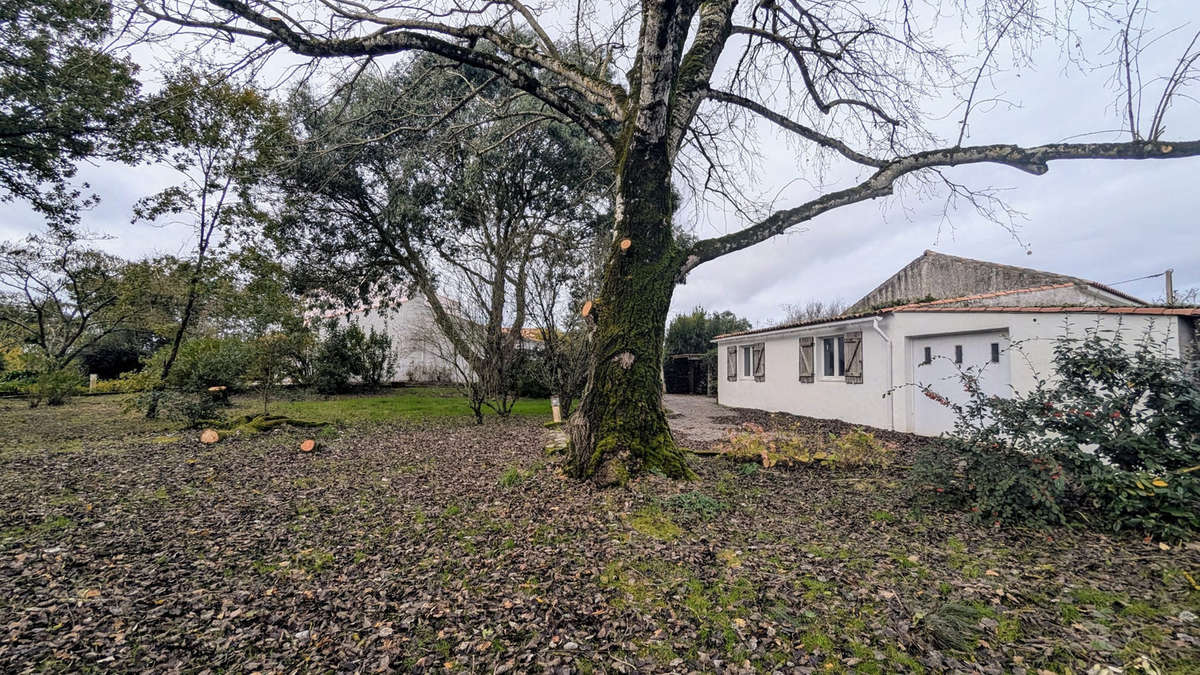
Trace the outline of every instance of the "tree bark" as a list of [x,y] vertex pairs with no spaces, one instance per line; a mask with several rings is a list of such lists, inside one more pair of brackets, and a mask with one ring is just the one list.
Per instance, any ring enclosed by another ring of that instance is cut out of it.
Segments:
[[[661,362],[663,357],[665,324],[682,255],[671,228],[672,199],[670,162],[664,142],[645,149],[634,144],[619,176],[615,232],[600,291],[592,313],[597,317],[591,344],[588,383],[567,428],[571,441],[568,457],[570,473],[579,479],[590,479],[600,486],[620,485],[642,472],[658,472],[677,479],[689,476],[685,452],[674,443],[662,406]],[[633,244],[624,250],[616,243],[628,237]]]

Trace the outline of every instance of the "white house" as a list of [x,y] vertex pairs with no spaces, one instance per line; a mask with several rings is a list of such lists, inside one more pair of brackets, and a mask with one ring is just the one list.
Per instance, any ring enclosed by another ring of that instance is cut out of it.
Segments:
[[[1053,346],[1065,334],[1081,335],[1087,327],[1119,332],[1131,342],[1148,334],[1163,343],[1169,355],[1191,354],[1199,308],[1148,307],[1143,302],[1102,285],[1054,274],[1052,283],[865,309],[843,316],[718,336],[718,402],[723,405],[792,413],[932,436],[951,429],[954,421],[950,409],[921,393],[925,386],[945,398],[962,402],[966,397],[958,378],[959,368],[978,367],[984,391],[1003,396],[1030,389],[1038,377],[1051,375]],[[908,267],[948,263],[974,268],[976,278],[1003,285],[987,273],[1008,267],[928,252]],[[915,271],[901,272],[911,289],[900,291],[876,288],[874,295],[902,292],[923,294],[947,279],[931,279],[923,285],[911,283]],[[1014,267],[1026,277],[1037,271]],[[955,281],[948,286],[961,291]]]
[[[468,368],[467,362],[456,352],[435,321],[431,305],[425,297],[419,296],[390,303],[379,301],[350,310],[336,310],[310,313],[309,319],[335,320],[340,325],[355,324],[366,334],[373,330],[391,337],[394,363],[393,382],[420,383],[438,383],[463,382]],[[542,345],[538,329],[526,328],[522,330],[521,349],[535,351]],[[440,302],[447,312],[461,316],[461,310],[457,301],[439,295]]]
[[[453,352],[447,340],[435,323],[431,307],[425,298],[419,296],[414,298],[403,298],[391,304],[380,302],[350,310],[333,310],[313,315],[325,320],[334,320],[342,325],[355,324],[366,334],[373,330],[388,335],[392,341],[394,370],[392,381],[422,383],[458,381],[461,376],[448,360]],[[453,309],[452,301],[443,299],[445,305]]]

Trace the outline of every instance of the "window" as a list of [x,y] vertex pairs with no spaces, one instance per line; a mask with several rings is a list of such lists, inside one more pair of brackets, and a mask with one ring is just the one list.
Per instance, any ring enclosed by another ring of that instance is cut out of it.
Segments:
[[932,360],[932,356],[931,347],[924,347],[922,365],[926,365],[931,364]]
[[990,344],[991,350],[991,361],[994,363],[998,363],[1000,359],[1000,346],[998,342],[994,342]]
[[957,364],[962,364],[963,360],[963,349],[962,345],[955,345],[955,358],[954,362]]
[[743,377],[748,378],[753,376],[752,355],[752,348],[749,346],[742,346],[743,362],[743,366],[741,376]]
[[844,376],[844,336],[823,338],[822,342],[823,348],[823,375],[826,377],[840,377]]

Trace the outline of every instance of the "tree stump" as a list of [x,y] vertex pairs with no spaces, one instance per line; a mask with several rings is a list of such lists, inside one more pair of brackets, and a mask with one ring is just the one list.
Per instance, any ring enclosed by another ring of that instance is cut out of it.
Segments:
[[214,444],[220,440],[220,435],[215,429],[208,428],[201,433],[200,438],[201,443],[206,444]]

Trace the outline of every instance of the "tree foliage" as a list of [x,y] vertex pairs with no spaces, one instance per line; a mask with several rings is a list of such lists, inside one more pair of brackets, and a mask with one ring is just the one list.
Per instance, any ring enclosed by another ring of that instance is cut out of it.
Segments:
[[0,323],[9,326],[16,340],[37,354],[38,370],[53,372],[70,365],[86,350],[113,333],[132,329],[142,307],[142,297],[137,289],[123,283],[122,273],[125,263],[118,258],[88,246],[88,239],[67,229],[55,229],[47,233],[31,235],[19,242],[8,242],[0,245]]
[[[326,96],[305,89],[295,91],[288,105],[297,139],[278,175],[283,207],[272,235],[297,258],[302,281],[348,304],[386,305],[402,289],[413,289],[428,303],[446,343],[434,338],[428,346],[443,356],[449,369],[466,368],[457,381],[471,384],[471,397],[505,415],[516,400],[533,268],[567,261],[560,251],[593,239],[607,207],[605,162],[577,129],[548,118],[487,73],[429,57],[380,73],[360,74],[354,85],[338,84],[337,106],[325,105]],[[444,118],[446,128],[429,121]]]
[[685,354],[704,354],[716,348],[712,343],[713,338],[719,335],[747,330],[753,327],[748,320],[738,317],[730,311],[708,312],[702,307],[697,306],[688,314],[682,314],[675,317],[667,327],[666,355]]
[[1,0],[0,5],[0,202],[22,199],[53,221],[75,221],[81,193],[69,183],[80,160],[98,158],[133,161],[146,149],[144,143],[153,138],[147,116],[142,113],[135,65],[127,59],[114,55],[105,47],[112,31],[112,12],[109,0]]
[[[685,456],[673,442],[661,404],[661,370],[665,324],[675,286],[699,265],[768,240],[840,208],[889,196],[905,187],[937,187],[988,212],[996,194],[956,183],[944,173],[952,167],[994,163],[1042,176],[1053,162],[1088,159],[1143,160],[1200,156],[1200,139],[1166,139],[1168,110],[1195,102],[1188,94],[1200,66],[1200,40],[1186,37],[1169,73],[1143,80],[1139,58],[1165,44],[1149,31],[1146,5],[1097,0],[1057,5],[1009,0],[867,4],[846,0],[811,3],[703,0],[618,3],[610,13],[585,0],[575,3],[569,22],[519,1],[426,3],[403,0],[376,7],[350,1],[261,3],[256,0],[134,0],[134,16],[156,40],[165,27],[182,46],[193,32],[241,46],[238,64],[285,49],[302,58],[357,61],[363,72],[384,55],[420,52],[451,60],[524,94],[529,109],[572,126],[614,163],[614,231],[595,299],[587,387],[571,425],[570,471],[603,484],[623,482],[637,472],[656,471],[673,476],[688,475]],[[1000,99],[1003,92],[985,91],[1001,68],[1029,66],[1039,44],[1056,40],[1064,57],[1081,62],[1077,24],[1083,12],[1091,23],[1117,30],[1114,86],[1124,129],[1107,141],[973,144],[982,107]],[[795,178],[821,184],[829,164],[838,164],[838,182],[786,205],[754,199],[755,132],[760,124],[776,128],[792,141],[802,165]],[[717,237],[681,236],[676,217],[682,184],[697,204],[711,198],[730,207],[741,221]],[[350,147],[361,156],[386,148],[411,127],[396,123]],[[931,110],[949,103],[957,119],[948,132]],[[419,221],[400,217],[408,225],[401,243],[421,241]],[[453,119],[434,115],[418,128],[456,129]],[[332,170],[329,182],[353,186],[358,178]],[[962,27],[962,32],[944,30],[947,17]],[[344,248],[330,246],[328,260],[337,260]],[[459,100],[469,104],[477,91],[472,87]],[[350,95],[340,86],[333,99]]]

